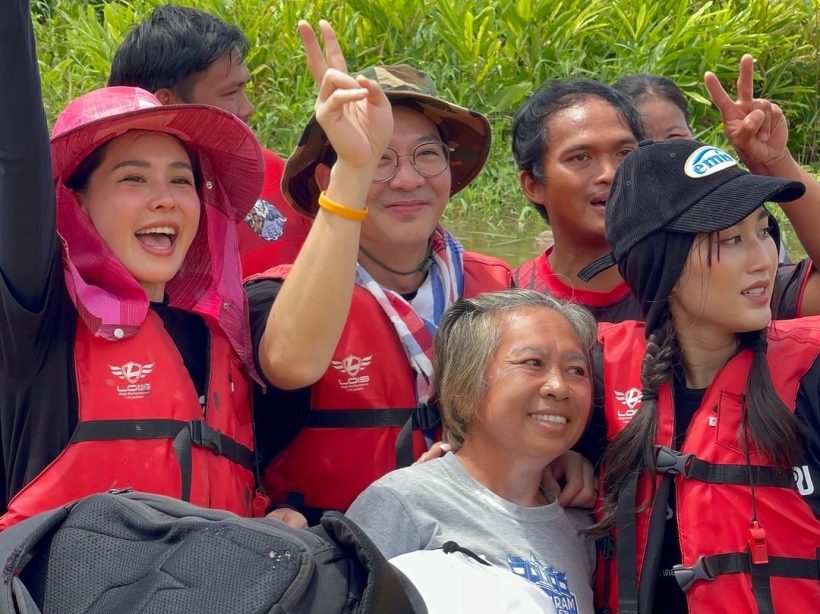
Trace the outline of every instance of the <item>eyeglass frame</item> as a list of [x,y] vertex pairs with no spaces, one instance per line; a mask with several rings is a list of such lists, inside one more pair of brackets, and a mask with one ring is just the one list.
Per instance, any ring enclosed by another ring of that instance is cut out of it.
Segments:
[[[398,173],[401,158],[406,157],[410,157],[410,163],[414,170],[421,176],[427,178],[437,177],[443,173],[450,167],[450,154],[456,150],[442,141],[435,141],[431,140],[417,144],[410,153],[399,154],[398,150],[389,146],[385,149],[392,151],[396,156],[395,162],[392,173],[388,177],[381,179],[371,179],[372,183],[386,183],[393,179]],[[421,171],[416,165],[414,160],[416,152],[419,148],[430,145],[440,145],[444,151],[446,162],[442,170],[434,174],[428,174]]]

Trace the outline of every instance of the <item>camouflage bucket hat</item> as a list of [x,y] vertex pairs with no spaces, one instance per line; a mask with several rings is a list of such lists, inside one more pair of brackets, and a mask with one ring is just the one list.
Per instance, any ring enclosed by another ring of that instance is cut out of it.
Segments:
[[[379,83],[391,103],[397,102],[415,109],[430,119],[439,129],[445,141],[453,150],[450,157],[450,165],[452,176],[451,196],[466,187],[478,174],[483,167],[489,154],[491,143],[491,129],[488,119],[483,115],[440,99],[434,84],[427,74],[408,65],[375,65],[359,73]],[[319,188],[315,181],[314,172],[317,165],[325,159],[331,147],[325,134],[317,122],[314,114],[309,120],[300,138],[299,143],[287,162],[281,185],[284,196],[296,210],[310,217],[315,216],[318,206]]]

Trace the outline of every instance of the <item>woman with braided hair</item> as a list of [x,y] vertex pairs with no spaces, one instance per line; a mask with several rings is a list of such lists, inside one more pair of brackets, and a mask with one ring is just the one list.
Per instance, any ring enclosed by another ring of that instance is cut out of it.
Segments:
[[[591,424],[579,447],[594,463],[608,441],[602,461],[601,496],[592,533],[600,540],[595,599],[603,610],[623,612],[809,612],[820,603],[820,498],[814,486],[820,479],[820,321],[815,317],[772,323],[779,238],[777,223],[763,206],[766,201],[787,202],[803,197],[807,187],[800,182],[748,174],[722,150],[696,141],[679,139],[645,143],[627,156],[615,176],[607,204],[606,234],[613,251],[579,273],[586,279],[615,264],[641,305],[645,323],[627,322],[602,327],[596,364],[598,391]],[[819,186],[812,183],[808,195],[813,200]]]

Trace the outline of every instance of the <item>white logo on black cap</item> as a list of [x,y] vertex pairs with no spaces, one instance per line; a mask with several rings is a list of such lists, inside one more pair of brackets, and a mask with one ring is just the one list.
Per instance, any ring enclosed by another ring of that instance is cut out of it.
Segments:
[[735,159],[725,152],[718,148],[711,146],[703,146],[694,151],[685,162],[684,170],[686,175],[693,178],[700,178],[708,176],[726,168],[737,165]]

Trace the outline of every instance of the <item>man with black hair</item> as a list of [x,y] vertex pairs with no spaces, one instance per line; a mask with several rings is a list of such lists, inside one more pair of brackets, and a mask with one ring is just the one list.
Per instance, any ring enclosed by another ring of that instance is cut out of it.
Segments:
[[604,213],[610,187],[615,171],[625,156],[635,149],[642,136],[640,118],[626,97],[603,83],[581,79],[545,83],[518,111],[513,122],[513,155],[520,169],[519,180],[524,193],[541,216],[549,223],[553,233],[554,244],[534,259],[518,267],[515,272],[515,285],[530,288],[583,304],[601,321],[616,321],[640,318],[639,308],[615,269],[588,283],[581,282],[576,275],[584,266],[610,250],[604,234]]
[[[642,319],[639,305],[615,267],[588,281],[580,280],[577,272],[611,250],[604,233],[604,217],[611,184],[618,166],[643,137],[639,115],[625,95],[602,83],[583,79],[547,82],[518,109],[513,124],[512,152],[519,169],[519,179],[523,192],[552,229],[554,242],[544,253],[516,268],[513,283],[585,305],[600,322],[615,322]],[[707,73],[706,84],[724,122],[726,136],[753,173],[788,177],[815,184],[792,158],[787,148],[788,130],[781,108],[766,100],[753,98],[753,60],[748,54],[741,60],[737,102],[730,99],[713,74]],[[808,195],[783,207],[810,257],[797,264],[781,266],[778,273],[779,287],[773,302],[781,319],[820,314],[820,283],[813,262],[820,262],[820,239],[813,227],[820,201],[811,189]]]
[[[426,451],[435,432],[436,413],[429,405],[432,376],[432,336],[447,308],[460,298],[510,287],[512,270],[501,260],[466,250],[440,223],[451,197],[469,185],[481,171],[491,150],[491,128],[487,117],[441,98],[430,75],[408,65],[378,65],[364,69],[353,83],[371,82],[387,95],[393,127],[388,144],[376,151],[372,180],[356,184],[368,208],[355,211],[324,194],[332,177],[352,183],[349,151],[338,152],[339,142],[351,150],[357,142],[351,138],[332,143],[320,122],[319,112],[310,118],[286,167],[281,189],[294,208],[316,219],[294,267],[277,267],[246,284],[250,306],[252,335],[260,371],[269,383],[269,400],[255,404],[255,419],[260,456],[267,463],[262,481],[273,502],[290,504],[317,523],[324,509],[345,510],[366,486],[397,466],[408,465]],[[287,405],[289,418],[304,416],[296,439],[278,454],[268,454],[272,439],[278,445],[283,425],[281,407]],[[316,81],[343,82],[354,79],[338,70],[344,63],[339,61],[322,71]],[[302,37],[317,44],[307,24],[300,25]],[[327,54],[332,60],[342,55],[337,42]],[[323,33],[326,42],[333,32],[325,23]]]
[[[163,104],[204,104],[216,106],[232,113],[247,123],[254,110],[245,89],[250,80],[250,72],[244,61],[249,44],[243,33],[237,28],[206,12],[187,7],[168,4],[158,7],[128,34],[115,54],[108,85],[140,87],[154,93]],[[260,198],[245,220],[238,225],[239,243],[244,275],[260,272],[274,265],[293,261],[310,227],[309,219],[296,213],[283,197],[279,186],[284,168],[284,160],[271,151],[264,150],[266,176]]]

